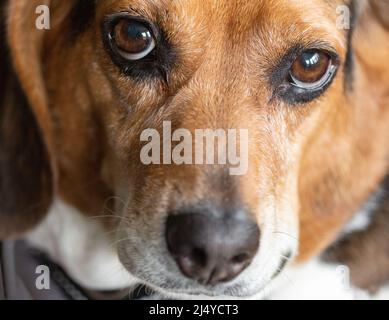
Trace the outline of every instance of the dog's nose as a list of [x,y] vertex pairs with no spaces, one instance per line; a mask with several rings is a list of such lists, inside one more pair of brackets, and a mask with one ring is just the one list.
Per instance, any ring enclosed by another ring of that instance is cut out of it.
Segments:
[[230,281],[236,277],[250,264],[258,249],[259,243],[260,232],[256,223],[243,212],[225,213],[211,211],[209,212],[183,212],[177,213],[168,217],[166,228],[166,239],[169,251],[176,261],[181,271],[184,275],[197,281],[205,285],[215,285],[222,282]]

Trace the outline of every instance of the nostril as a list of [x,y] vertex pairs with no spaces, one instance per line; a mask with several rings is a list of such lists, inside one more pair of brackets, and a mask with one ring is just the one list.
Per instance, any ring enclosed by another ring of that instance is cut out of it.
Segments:
[[207,256],[205,250],[204,250],[200,248],[194,248],[191,253],[190,256],[191,260],[197,265],[202,267],[206,266],[207,262]]
[[198,278],[201,271],[205,269],[208,262],[207,255],[203,249],[199,248],[193,248],[189,253],[185,254],[179,254],[175,255],[175,258],[181,271],[187,276],[191,278]]
[[230,261],[231,263],[236,264],[242,264],[247,262],[251,260],[250,255],[246,253],[242,253],[244,254],[239,254],[233,257]]

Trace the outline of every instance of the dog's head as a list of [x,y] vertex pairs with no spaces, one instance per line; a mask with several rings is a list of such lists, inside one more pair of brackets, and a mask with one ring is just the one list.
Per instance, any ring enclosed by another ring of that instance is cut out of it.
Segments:
[[[280,0],[231,1],[199,0],[170,1],[160,0],[70,1],[58,0],[46,1],[51,13],[51,30],[36,30],[37,8],[43,1],[10,1],[8,9],[8,40],[15,70],[30,107],[20,114],[9,111],[1,124],[2,162],[0,236],[9,236],[22,232],[36,224],[49,206],[53,192],[86,214],[99,215],[103,207],[109,205],[120,222],[106,225],[117,230],[118,250],[122,263],[135,277],[164,292],[216,296],[252,296],[262,291],[282,270],[288,259],[308,258],[324,249],[385,173],[389,148],[388,141],[389,21],[382,12],[388,9],[388,1],[351,2],[315,0],[284,1]],[[218,136],[218,157],[225,151],[226,161],[207,162],[207,145],[199,145],[198,128]],[[34,163],[34,170],[19,170],[28,166]]]

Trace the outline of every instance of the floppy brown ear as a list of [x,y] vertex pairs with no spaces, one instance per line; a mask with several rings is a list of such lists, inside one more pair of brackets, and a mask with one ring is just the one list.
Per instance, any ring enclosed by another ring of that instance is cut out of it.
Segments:
[[371,9],[374,14],[385,28],[389,30],[389,0],[370,0],[370,5]]
[[387,62],[389,58],[389,0],[369,0],[362,3],[357,22],[353,44],[354,50],[359,60],[360,64],[364,66],[364,72],[377,78],[382,77],[380,83],[376,84],[386,90],[387,86],[387,81],[385,80],[388,74],[389,66]]
[[20,96],[10,97],[7,93],[6,101],[1,101],[0,112],[0,234],[0,239],[16,236],[32,227],[41,220],[48,210],[52,197],[52,172],[46,147],[34,115],[29,107],[28,103],[16,80],[8,79],[7,90],[12,90],[14,94]]
[[1,60],[2,66],[2,77],[0,109],[0,239],[14,237],[31,228],[43,218],[52,202],[53,172],[50,159],[51,129],[46,96],[41,68],[41,48],[43,41],[43,33],[35,29],[35,15],[36,1],[23,1],[10,1],[8,8],[3,8],[1,21],[6,21],[7,38],[0,41],[3,47]]
[[7,17],[0,21],[7,21],[7,39],[1,39],[1,46],[7,43],[0,61],[3,69],[1,75],[2,79],[0,101],[0,239],[18,236],[38,223],[46,214],[52,201],[55,171],[54,165],[51,121],[42,71],[42,49],[45,31],[36,29],[35,22],[37,16],[35,12],[38,5],[50,4],[50,1],[21,0],[8,2],[8,7],[1,13]]

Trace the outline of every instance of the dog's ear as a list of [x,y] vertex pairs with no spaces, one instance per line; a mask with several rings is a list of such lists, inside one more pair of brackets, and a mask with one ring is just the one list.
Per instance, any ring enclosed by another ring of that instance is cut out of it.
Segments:
[[369,4],[373,14],[384,27],[389,30],[389,0],[370,0]]
[[[46,215],[52,202],[56,173],[53,144],[52,125],[44,79],[42,61],[44,61],[44,45],[45,37],[50,31],[37,29],[36,22],[43,5],[58,12],[57,16],[62,16],[61,3],[68,7],[72,1],[46,0],[19,0],[10,2],[2,13],[1,21],[6,21],[6,39],[0,39],[3,47],[0,63],[2,69],[0,95],[0,239],[18,236],[35,226]],[[52,22],[56,23],[51,15]]]
[[[364,73],[368,72],[373,75],[383,74],[387,74],[389,70],[389,65],[384,62],[389,60],[389,0],[370,0],[360,1],[352,1],[353,15],[352,31],[348,34],[352,35],[352,50],[348,51],[355,54],[351,55],[360,61],[360,65],[364,66]],[[386,82],[381,84],[382,87],[386,86]]]
[[357,22],[357,26],[361,27],[362,30],[366,30],[366,33],[376,32],[378,28],[386,32],[389,31],[389,0],[365,0],[363,1],[353,0],[350,5],[352,9],[354,18],[354,22]]

